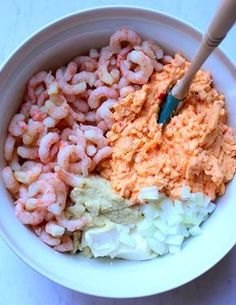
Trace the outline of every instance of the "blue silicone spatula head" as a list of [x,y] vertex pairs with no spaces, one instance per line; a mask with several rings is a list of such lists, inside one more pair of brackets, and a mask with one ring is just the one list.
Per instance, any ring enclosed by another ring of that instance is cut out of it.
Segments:
[[164,103],[161,108],[157,121],[158,124],[167,124],[175,113],[180,102],[180,100],[173,96],[171,92],[172,91],[170,91],[167,96]]

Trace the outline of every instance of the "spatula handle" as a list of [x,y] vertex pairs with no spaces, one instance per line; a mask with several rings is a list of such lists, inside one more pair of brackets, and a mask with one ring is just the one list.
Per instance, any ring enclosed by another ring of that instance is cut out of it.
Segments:
[[213,51],[222,41],[225,37],[227,33],[236,21],[236,0],[222,0],[220,5],[215,15],[208,28],[208,30],[205,34],[202,39],[201,44],[197,52],[195,57],[184,76],[172,90],[172,95],[181,101],[187,94],[189,90],[190,85],[194,76],[208,57]]

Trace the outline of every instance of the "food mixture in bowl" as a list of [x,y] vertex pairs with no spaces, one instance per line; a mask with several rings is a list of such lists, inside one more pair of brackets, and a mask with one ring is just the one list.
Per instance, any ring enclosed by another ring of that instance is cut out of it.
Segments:
[[201,224],[215,208],[214,200],[220,195],[224,194],[226,183],[233,178],[236,168],[236,145],[231,129],[227,124],[227,115],[224,98],[213,86],[211,75],[207,72],[199,71],[192,84],[184,106],[165,128],[156,123],[160,105],[169,89],[182,77],[189,64],[182,55],[177,54],[173,57],[164,53],[155,41],[143,41],[139,35],[130,29],[124,28],[115,32],[110,38],[109,45],[100,49],[90,49],[88,55],[79,55],[66,65],[54,71],[41,71],[29,80],[25,96],[19,112],[10,120],[4,153],[7,164],[2,173],[5,186],[15,199],[15,214],[22,223],[29,226],[42,241],[60,252],[80,253],[90,257],[114,257],[137,260],[145,260],[169,253],[177,253],[186,238],[201,234]]

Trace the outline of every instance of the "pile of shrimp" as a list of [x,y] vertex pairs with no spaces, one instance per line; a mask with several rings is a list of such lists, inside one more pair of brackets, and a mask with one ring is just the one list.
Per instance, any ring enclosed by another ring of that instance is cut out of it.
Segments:
[[113,106],[134,91],[141,89],[141,86],[147,83],[154,71],[161,71],[164,64],[170,62],[172,58],[164,54],[162,49],[153,41],[142,41],[138,34],[128,28],[124,28],[116,31],[110,38],[109,45],[100,49],[90,49],[88,55],[79,55],[65,66],[58,68],[55,73],[44,71],[39,72],[29,80],[24,100],[19,112],[13,116],[9,124],[4,153],[8,166],[3,169],[3,179],[6,187],[15,199],[15,214],[23,224],[29,225],[42,241],[61,252],[72,251],[77,239],[76,234],[86,226],[88,222],[87,218],[73,219],[66,217],[66,208],[72,204],[69,198],[70,190],[82,183],[83,177],[95,172],[100,163],[111,156],[112,151],[105,134],[110,130],[113,124],[112,113]]

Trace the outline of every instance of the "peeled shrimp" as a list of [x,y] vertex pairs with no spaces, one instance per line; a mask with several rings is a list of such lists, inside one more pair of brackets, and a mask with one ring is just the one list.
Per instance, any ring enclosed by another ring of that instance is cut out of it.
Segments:
[[18,199],[16,203],[15,212],[16,215],[21,222],[21,223],[25,224],[36,225],[40,224],[44,219],[45,216],[47,212],[46,209],[40,208],[38,208],[32,212],[29,212],[25,210],[23,201],[20,199]]
[[100,56],[100,52],[96,49],[93,48],[89,50],[89,57],[94,59],[98,59]]
[[64,227],[58,225],[55,221],[50,221],[46,224],[45,229],[46,233],[47,233],[54,237],[59,237],[63,236],[64,232],[65,232],[65,228],[62,228]]
[[63,72],[62,69],[58,69],[56,72],[56,78],[59,86],[64,93],[70,95],[78,95],[86,91],[86,82],[81,82],[77,84],[73,85],[67,83]]
[[84,134],[85,138],[94,144],[97,145],[98,148],[100,148],[108,145],[108,140],[100,133],[95,132],[97,131],[91,130],[88,130],[84,131]]
[[55,132],[49,132],[41,139],[39,147],[39,157],[42,162],[46,164],[46,163],[50,161],[50,152],[52,145],[60,141],[60,136]]
[[70,220],[63,217],[64,216],[59,216],[57,217],[56,217],[58,224],[66,229],[71,232],[73,232],[77,230],[79,230],[86,225],[88,221],[86,217],[84,217],[84,216],[78,219],[73,220],[73,219]]
[[25,116],[23,114],[19,113],[19,114],[14,115],[10,122],[8,129],[9,133],[13,136],[17,137],[22,135],[27,129],[27,124],[25,122]]
[[46,79],[48,73],[46,71],[42,71],[32,77],[29,82],[28,87],[28,91],[27,93],[33,105],[34,104],[35,104],[37,100],[37,95],[36,97],[35,91],[36,87],[42,83],[45,83],[45,79]]
[[133,31],[126,28],[125,28],[117,30],[110,38],[110,42],[109,45],[111,49],[114,53],[118,53],[121,51],[122,47],[122,43],[127,42],[131,44],[131,46],[140,45],[141,43],[141,39],[138,34]]
[[87,144],[86,149],[86,154],[90,157],[94,156],[96,154],[97,150],[95,146],[96,145],[91,144]]
[[53,101],[49,100],[47,102],[46,100],[45,106],[44,106],[46,111],[49,115],[51,117],[55,120],[58,121],[68,116],[69,112],[70,112],[70,108],[65,99],[64,101],[61,105],[57,106]]
[[38,148],[36,147],[32,147],[18,146],[17,149],[17,154],[21,157],[25,159],[29,159],[33,160],[37,158],[38,158]]
[[2,171],[2,175],[4,183],[7,189],[14,195],[19,191],[19,188],[20,186],[13,173],[12,169],[9,167],[5,167]]
[[29,184],[36,180],[38,178],[42,171],[42,164],[37,162],[31,161],[28,161],[24,162],[20,170],[16,170],[14,173],[16,180],[24,184]]
[[16,152],[17,151],[14,151],[12,159],[9,161],[9,167],[14,171],[19,170],[21,169],[21,165],[19,163],[19,157]]
[[46,134],[47,130],[42,122],[38,121],[34,121],[33,119],[30,119],[27,124],[28,128],[26,132],[23,134],[22,139],[24,144],[27,145],[34,143],[32,142],[37,142],[42,135],[43,137],[43,134]]
[[4,156],[6,161],[10,161],[12,159],[14,152],[15,142],[16,142],[15,138],[10,135],[8,135],[5,143],[4,150]]
[[134,92],[135,92],[135,90],[133,86],[126,86],[120,89],[120,95],[122,98],[125,97],[130,94]]
[[78,187],[82,185],[84,181],[83,176],[79,176],[68,172],[62,168],[61,168],[58,166],[55,167],[55,172],[56,172],[58,176],[63,182],[72,187]]
[[41,110],[39,106],[37,105],[32,105],[32,108],[31,106],[29,113],[30,111],[30,116],[31,116],[33,120],[38,121],[43,121],[47,116],[47,114]]
[[94,59],[88,56],[77,56],[77,57],[72,60],[78,65],[79,72],[80,71],[94,72],[97,68],[97,61]]
[[70,81],[74,76],[76,74],[78,66],[77,65],[75,62],[71,61],[67,66],[66,71],[65,69],[64,77],[66,82]]
[[64,209],[65,207],[67,196],[67,189],[64,183],[61,179],[58,178],[57,174],[53,173],[48,173],[50,174],[43,174],[38,178],[41,180],[47,181],[53,186],[56,197],[55,201],[51,204],[47,208],[49,212],[50,212],[54,215],[60,215]]
[[82,71],[82,72],[75,74],[72,79],[72,84],[74,85],[82,82],[86,82],[90,87],[93,87],[96,81],[96,75],[94,73],[85,71]]
[[98,63],[98,67],[97,71],[99,78],[102,82],[106,84],[111,85],[113,84],[114,80],[111,74],[109,73],[108,68],[113,53],[110,48],[111,47],[105,47],[101,49],[101,54]]
[[[153,65],[151,59],[141,51],[132,51],[132,52],[128,54],[127,60],[123,61],[121,64],[121,71],[124,77],[126,77],[130,82],[138,84],[146,84],[153,71]],[[139,65],[139,69],[135,72],[130,70],[132,62]]]
[[90,170],[92,170],[103,160],[109,158],[112,153],[112,148],[108,146],[107,146],[105,147],[104,147],[98,150],[95,156],[93,157],[91,166]]
[[111,88],[104,86],[100,86],[102,87],[97,88],[91,92],[88,99],[88,103],[91,108],[94,109],[98,108],[102,101],[102,99],[107,99],[111,98],[112,99],[116,99],[118,98],[118,94],[117,91]]
[[[110,110],[117,102],[118,101],[113,99],[109,99],[107,100],[101,104],[101,105],[97,110],[96,115],[97,113],[98,118],[105,120],[105,121],[111,119],[112,117],[112,111]],[[110,125],[109,127],[111,127]]]
[[155,41],[147,40],[149,41],[143,41],[141,45],[141,47],[144,53],[149,57],[153,59],[155,59],[159,60],[163,58],[164,54],[163,50],[159,47]]
[[47,231],[42,230],[39,235],[39,237],[42,241],[48,245],[53,246],[58,246],[61,242],[60,238],[57,238],[52,236],[46,232]]
[[89,110],[89,106],[87,102],[83,100],[79,99],[76,99],[73,103],[73,107],[74,107],[79,111],[85,113],[87,113]]

